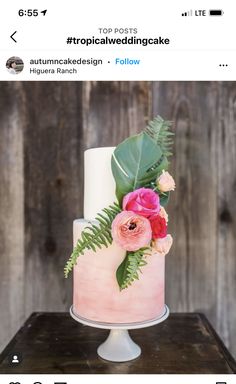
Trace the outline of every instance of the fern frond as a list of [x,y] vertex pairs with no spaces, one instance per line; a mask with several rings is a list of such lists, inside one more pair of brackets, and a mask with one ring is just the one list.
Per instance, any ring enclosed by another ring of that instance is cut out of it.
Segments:
[[147,255],[150,255],[150,248],[148,247],[144,247],[134,252],[127,252],[125,259],[123,261],[118,268],[116,274],[117,280],[121,290],[122,290],[129,287],[134,281],[139,279],[139,272],[143,273],[142,272],[141,267],[146,266],[147,262],[145,259]]
[[150,121],[145,129],[145,131],[160,147],[163,153],[166,157],[168,157],[172,155],[171,150],[173,143],[172,137],[174,133],[170,131],[170,129],[172,122],[168,121],[166,121],[159,116],[157,116],[151,121]]
[[77,258],[81,255],[83,255],[86,250],[92,250],[95,252],[103,246],[108,247],[113,241],[111,233],[111,226],[113,221],[117,214],[121,212],[120,206],[116,203],[102,210],[103,213],[99,213],[95,219],[97,222],[97,224],[92,224],[84,229],[81,234],[80,238],[64,268],[64,274],[66,278],[72,270],[77,261]]

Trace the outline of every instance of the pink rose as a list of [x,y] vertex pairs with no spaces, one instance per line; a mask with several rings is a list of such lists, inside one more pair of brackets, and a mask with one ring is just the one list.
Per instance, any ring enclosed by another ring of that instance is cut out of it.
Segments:
[[166,237],[157,239],[154,241],[153,242],[153,249],[154,251],[159,253],[164,256],[168,253],[172,245],[173,241],[173,239],[171,235],[169,233]]
[[167,224],[165,219],[159,215],[155,215],[157,216],[154,216],[149,219],[150,221],[151,226],[152,230],[152,238],[155,239],[162,238],[166,237],[167,233]]
[[168,224],[168,215],[164,207],[161,206],[160,209],[159,216],[163,217]]
[[169,172],[163,170],[162,173],[157,180],[157,186],[161,192],[167,192],[175,189],[175,182],[173,178],[169,173]]
[[131,211],[123,211],[115,217],[112,223],[112,236],[114,241],[122,248],[128,251],[135,251],[143,247],[148,246],[151,240],[152,236],[152,232],[149,220],[142,216],[137,215]]
[[139,215],[149,218],[150,216],[158,214],[160,209],[160,200],[158,194],[153,191],[152,189],[148,188],[140,188],[136,190],[127,194],[123,199],[123,210],[130,211],[131,211]]

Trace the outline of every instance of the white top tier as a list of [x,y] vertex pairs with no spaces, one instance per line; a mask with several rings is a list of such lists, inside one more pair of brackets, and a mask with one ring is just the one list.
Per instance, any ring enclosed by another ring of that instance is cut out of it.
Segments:
[[114,151],[115,147],[101,147],[99,148],[94,148],[86,150],[84,154],[84,218],[87,220],[93,220],[96,216],[102,209],[107,207],[115,201],[116,201],[115,190],[115,181],[112,174],[111,165],[111,158]]

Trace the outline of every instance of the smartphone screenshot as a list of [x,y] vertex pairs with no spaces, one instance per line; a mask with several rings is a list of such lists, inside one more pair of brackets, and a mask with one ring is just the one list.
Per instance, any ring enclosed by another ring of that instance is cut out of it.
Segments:
[[231,1],[123,1],[94,0],[57,2],[23,0],[22,2],[2,2],[0,16],[0,384],[109,384],[113,383],[150,384],[234,384],[236,369],[236,87],[235,2]]

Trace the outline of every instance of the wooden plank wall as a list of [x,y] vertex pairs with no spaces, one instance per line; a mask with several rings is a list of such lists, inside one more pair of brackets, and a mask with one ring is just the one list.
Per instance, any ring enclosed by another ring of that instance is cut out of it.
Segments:
[[7,343],[24,320],[32,311],[67,311],[71,303],[71,280],[64,280],[63,275],[64,262],[71,250],[73,219],[82,215],[83,171],[83,150],[90,147],[115,145],[132,133],[139,132],[150,118],[157,114],[174,121],[175,140],[174,153],[171,169],[178,185],[168,208],[170,216],[170,229],[175,239],[173,248],[167,259],[166,284],[166,301],[172,311],[200,311],[206,314],[232,352],[236,355],[236,202],[236,83],[232,82],[64,82],[40,82],[13,83],[1,82],[0,87],[0,305],[0,350]]

